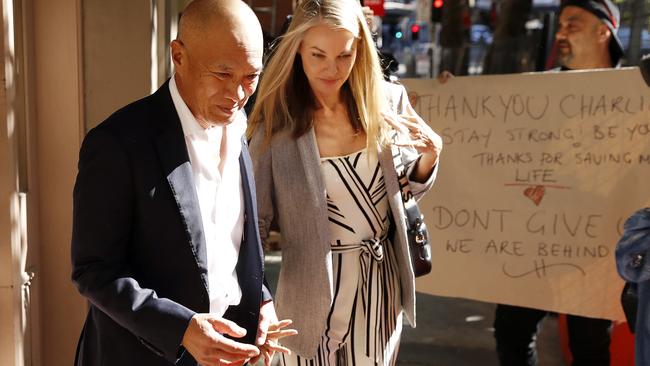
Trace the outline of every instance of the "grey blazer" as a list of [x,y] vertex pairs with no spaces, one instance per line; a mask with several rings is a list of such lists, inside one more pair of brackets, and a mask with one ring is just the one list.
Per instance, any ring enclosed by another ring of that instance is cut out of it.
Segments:
[[[271,222],[276,214],[281,233],[282,263],[276,296],[276,309],[280,319],[293,319],[293,326],[300,333],[296,336],[286,338],[282,343],[301,356],[309,358],[315,356],[318,344],[325,331],[326,323],[333,296],[333,275],[325,188],[320,169],[320,158],[313,129],[297,139],[293,139],[289,132],[275,135],[269,147],[262,148],[263,132],[261,128],[253,137],[250,145],[252,153],[257,191],[260,233],[262,240],[267,238]],[[403,309],[411,325],[415,327],[415,283],[407,245],[405,220],[395,219],[397,224],[395,246],[399,270],[402,293],[401,298]],[[394,218],[405,217],[391,150],[379,150],[379,160],[384,176],[390,208]],[[400,114],[409,101],[402,86],[387,83],[388,96],[393,109]],[[410,182],[413,193],[418,200],[432,186],[438,167],[425,183]],[[417,152],[411,149],[402,149],[403,161],[410,175],[418,157]]]

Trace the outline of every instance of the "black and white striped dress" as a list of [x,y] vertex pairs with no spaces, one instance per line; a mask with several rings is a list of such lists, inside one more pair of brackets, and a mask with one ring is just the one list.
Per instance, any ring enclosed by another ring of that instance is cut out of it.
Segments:
[[376,156],[371,156],[365,149],[347,156],[321,158],[321,171],[326,187],[334,282],[333,303],[330,310],[326,330],[314,359],[306,359],[293,354],[289,356],[283,355],[283,364],[289,366],[395,365],[402,325],[399,277],[394,251],[388,235],[391,218],[382,171]]

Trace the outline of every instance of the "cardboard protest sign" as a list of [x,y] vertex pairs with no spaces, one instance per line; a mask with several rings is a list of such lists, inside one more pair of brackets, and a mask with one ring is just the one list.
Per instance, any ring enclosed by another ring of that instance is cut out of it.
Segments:
[[616,273],[614,251],[625,219],[637,209],[650,205],[650,90],[636,68],[619,70],[468,77],[457,77],[442,85],[433,80],[413,79],[403,81],[415,110],[442,136],[445,144],[436,186],[419,204],[432,236],[433,272],[417,281],[418,292],[524,306],[584,316],[622,320],[623,316],[619,303],[622,281]]

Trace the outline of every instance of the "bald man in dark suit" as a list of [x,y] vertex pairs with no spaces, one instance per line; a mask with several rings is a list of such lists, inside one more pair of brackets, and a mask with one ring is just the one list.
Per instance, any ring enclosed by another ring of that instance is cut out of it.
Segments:
[[262,66],[262,31],[254,12],[240,0],[194,0],[185,10],[181,19],[178,38],[170,44],[176,73],[154,94],[120,109],[86,136],[81,149],[74,198],[72,253],[72,278],[80,293],[90,301],[90,308],[78,345],[75,364],[79,366],[103,366],[226,365],[240,365],[264,355],[269,361],[274,351],[284,351],[274,341],[293,332],[283,329],[289,322],[278,322],[264,277],[263,254],[258,233],[255,191],[251,163],[243,133],[246,123],[242,108],[255,89]]

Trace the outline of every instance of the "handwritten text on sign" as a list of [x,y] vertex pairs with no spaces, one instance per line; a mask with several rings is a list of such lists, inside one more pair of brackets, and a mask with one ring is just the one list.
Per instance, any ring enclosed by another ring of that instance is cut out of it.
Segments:
[[615,271],[614,249],[626,217],[638,208],[649,205],[650,159],[650,88],[645,85],[637,69],[453,78],[443,86],[432,80],[404,80],[414,109],[442,136],[445,142],[437,185],[420,204],[433,238],[434,271],[418,281],[418,290],[433,294],[524,306],[600,318],[623,319],[618,300],[622,284]]

